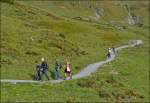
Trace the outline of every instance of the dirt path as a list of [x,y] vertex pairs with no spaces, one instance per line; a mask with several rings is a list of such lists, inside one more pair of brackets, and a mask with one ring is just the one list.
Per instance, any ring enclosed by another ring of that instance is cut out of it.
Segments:
[[[105,59],[107,60],[102,61],[92,64],[90,64],[82,70],[77,74],[73,75],[72,78],[72,79],[76,79],[88,76],[92,73],[96,72],[95,71],[106,63],[107,63],[115,59],[115,54],[112,54],[112,57],[109,59]],[[59,83],[67,80],[71,80],[68,78],[65,80],[57,80],[43,81],[26,80],[16,80],[4,79],[0,80],[2,82],[8,82],[16,84],[17,83]],[[130,41],[129,41],[127,45],[125,45],[118,47],[115,49],[116,51],[120,50],[124,48],[133,47],[137,45],[143,44],[142,40],[132,40]]]

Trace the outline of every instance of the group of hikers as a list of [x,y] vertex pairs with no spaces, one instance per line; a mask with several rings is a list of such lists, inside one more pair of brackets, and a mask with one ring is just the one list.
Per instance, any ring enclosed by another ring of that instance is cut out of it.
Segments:
[[[36,64],[36,68],[35,79],[38,80],[42,80],[43,75],[45,75],[48,80],[50,80],[50,77],[48,75],[48,69],[49,67],[47,61],[46,62],[45,58],[41,58],[41,63]],[[61,79],[62,79],[61,74],[60,76],[61,69],[62,67],[66,68],[64,70],[65,75],[65,79],[64,77],[65,80],[68,74],[71,80],[72,79],[71,64],[67,59],[66,62],[64,65],[61,65],[56,59],[55,66],[55,79],[58,79],[56,80]]]
[[107,59],[110,59],[112,56],[112,54],[116,54],[116,51],[114,47],[110,48],[108,48],[107,57]]
[[[55,72],[55,78],[56,80],[61,79],[62,79],[60,72],[61,72],[61,68],[64,67],[64,70],[65,76],[64,80],[66,80],[68,74],[71,80],[72,78],[71,64],[67,59],[64,65],[61,65],[56,59],[55,66],[55,70],[54,68]],[[50,80],[50,77],[48,75],[48,69],[49,67],[47,61],[46,62],[45,58],[41,58],[41,63],[36,64],[36,70],[35,79],[38,80],[42,80],[42,76],[45,75],[48,80]],[[110,48],[108,48],[107,57],[107,59],[109,59],[113,56],[111,55],[116,53],[116,52],[114,47]]]

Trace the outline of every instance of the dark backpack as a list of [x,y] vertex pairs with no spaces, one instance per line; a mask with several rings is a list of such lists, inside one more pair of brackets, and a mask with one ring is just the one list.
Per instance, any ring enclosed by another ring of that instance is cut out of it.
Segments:
[[48,69],[48,66],[47,62],[42,62],[41,67],[41,69],[44,69],[41,71],[46,71],[44,70]]
[[36,66],[36,71],[39,71],[41,67],[40,63],[39,65],[38,63]]

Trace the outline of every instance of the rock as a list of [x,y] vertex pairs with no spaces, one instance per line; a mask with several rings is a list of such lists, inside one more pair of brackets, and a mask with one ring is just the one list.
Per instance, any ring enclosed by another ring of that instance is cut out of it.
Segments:
[[139,17],[134,15],[130,15],[129,17],[128,15],[128,23],[131,25],[138,25],[140,22]]

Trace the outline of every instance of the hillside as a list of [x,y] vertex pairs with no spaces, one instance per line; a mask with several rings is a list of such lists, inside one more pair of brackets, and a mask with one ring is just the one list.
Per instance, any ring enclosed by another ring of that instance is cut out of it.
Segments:
[[[148,101],[148,93],[147,95],[148,87],[148,45],[148,36],[149,38],[148,31],[149,26],[148,21],[149,21],[148,12],[148,1],[135,1],[131,2],[111,1],[91,1],[87,2],[83,1],[39,1],[15,1],[12,3],[5,1],[1,2],[1,79],[33,79],[35,63],[36,61],[40,61],[41,57],[45,57],[47,59],[50,66],[49,75],[51,75],[51,79],[54,79],[54,63],[57,58],[62,64],[66,58],[70,59],[73,66],[73,74],[77,73],[84,67],[89,64],[105,59],[106,52],[108,47],[116,46],[116,47],[124,44],[133,39],[140,39],[144,41],[144,45],[140,47],[134,48],[134,51],[129,49],[120,53],[118,59],[110,64],[106,65],[103,69],[94,74],[89,78],[82,79],[79,81],[75,80],[57,85],[57,87],[55,88],[56,85],[46,84],[44,85],[40,84],[36,86],[35,85],[21,84],[11,85],[13,84],[2,84],[2,101],[28,101],[34,101],[34,98],[40,96],[36,94],[33,98],[27,96],[28,94],[32,95],[32,91],[36,91],[37,94],[41,92],[43,93],[48,90],[47,100],[43,98],[41,101],[85,101],[87,100],[84,98],[91,97],[86,101],[91,99],[95,101],[105,101],[105,98],[102,98],[97,95],[97,89],[101,86],[107,86],[107,84],[101,85],[109,75],[106,73],[110,70],[111,71],[113,66],[118,71],[123,73],[121,75],[116,77],[116,79],[120,78],[117,82],[125,82],[125,86],[124,85],[123,90],[135,90],[139,95],[143,97],[145,101]],[[133,25],[129,25],[128,16],[135,15],[140,18],[139,23]],[[61,98],[57,100],[58,96],[56,93],[52,99],[48,98],[52,96],[51,92],[55,93],[56,88],[63,91],[60,92]],[[72,90],[75,94],[69,98],[64,99],[63,92],[65,92],[67,97],[71,93],[68,88]],[[122,70],[121,66],[122,62],[128,65],[128,70]],[[86,81],[91,83],[91,80],[95,80],[94,82],[95,86],[87,86]],[[141,77],[145,82],[140,79],[136,80],[132,76],[137,76]],[[108,86],[112,91],[116,90],[123,92],[119,89]],[[24,96],[22,95],[23,91],[27,88],[29,89]],[[132,81],[123,81],[124,76],[122,75],[126,75],[125,77],[126,78]],[[13,89],[13,94],[9,94],[9,89]],[[102,78],[102,80],[96,80],[92,78]],[[114,97],[110,97],[108,101],[112,99],[115,101]],[[145,76],[139,76],[141,72]],[[44,89],[37,90],[39,87],[41,87]],[[139,86],[142,82],[143,87]],[[130,73],[131,67],[133,72]],[[104,76],[100,75],[104,72]],[[20,99],[20,95],[24,97]],[[133,61],[129,62],[131,58]],[[78,94],[79,97],[75,98]],[[137,64],[138,61],[141,64]],[[135,70],[137,72],[134,74]],[[21,88],[22,85],[24,89]],[[135,83],[132,82],[135,80]],[[141,101],[141,98],[138,99]],[[141,63],[141,59],[143,60]],[[127,84],[130,86],[126,86]],[[15,94],[19,94],[18,96]]]

